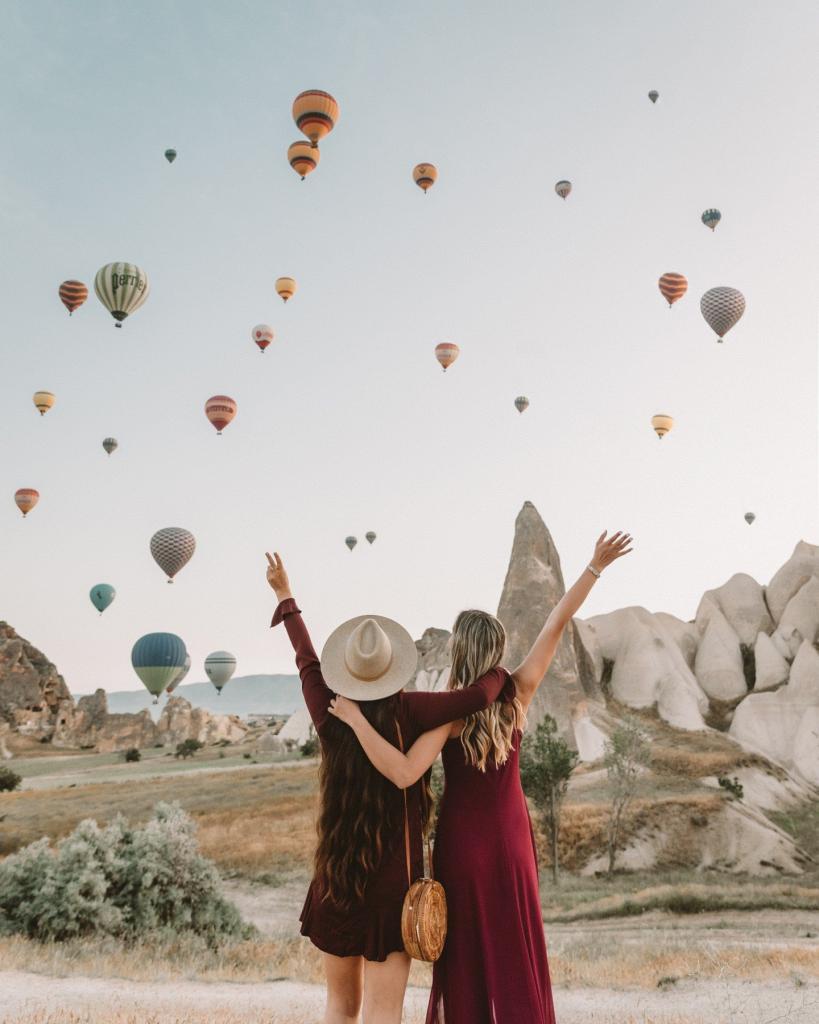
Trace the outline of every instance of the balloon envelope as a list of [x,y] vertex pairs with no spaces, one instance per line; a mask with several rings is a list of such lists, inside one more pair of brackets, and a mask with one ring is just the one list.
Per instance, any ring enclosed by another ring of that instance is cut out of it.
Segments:
[[298,287],[295,278],[283,276],[277,279],[275,283],[275,289],[285,303],[294,295]]
[[701,311],[704,318],[709,325],[716,333],[718,341],[722,342],[723,338],[740,319],[744,313],[746,304],[743,294],[735,288],[724,286],[718,286],[707,291],[701,298]]
[[193,534],[183,528],[169,527],[158,530],[152,537],[150,543],[150,549],[152,556],[158,565],[167,574],[169,584],[175,575],[187,564],[195,552],[196,542]]
[[233,421],[237,411],[237,404],[231,397],[223,395],[211,396],[205,404],[205,412],[208,419],[217,431],[220,436],[223,429]]
[[237,664],[235,656],[226,651],[215,651],[208,655],[204,664],[206,673],[219,693],[223,687],[230,679],[234,673]]
[[109,455],[118,448],[118,443],[116,439],[112,437],[106,437],[102,442],[102,446],[108,455]]
[[433,165],[429,163],[419,163],[413,170],[413,181],[425,192],[436,182],[438,175],[437,168]]
[[688,285],[687,279],[681,273],[669,272],[662,275],[659,279],[658,286],[661,293],[668,303],[670,307],[686,293]]
[[252,331],[252,338],[263,354],[263,352],[270,344],[274,338],[274,331],[268,324],[257,324]]
[[657,435],[660,440],[673,428],[674,421],[672,416],[665,414],[655,414],[651,420],[651,424]]
[[713,231],[714,231],[721,218],[721,214],[719,210],[710,207],[709,209],[705,210],[701,216],[702,223]]
[[35,507],[39,500],[40,496],[38,490],[31,488],[20,488],[15,493],[15,502],[25,518],[28,513]]
[[132,666],[145,687],[155,698],[154,703],[158,703],[158,697],[184,665],[187,653],[184,642],[176,634],[160,632],[145,635],[135,643],[131,654]]
[[102,614],[113,601],[116,595],[115,589],[111,584],[102,583],[94,586],[91,590],[89,595],[91,601],[96,609]]
[[177,156],[177,151],[171,148],[166,150],[164,154],[169,163],[173,163]]
[[373,531],[369,531],[365,534],[365,538],[371,546],[377,538],[377,534]]
[[55,397],[53,393],[46,391],[36,391],[33,396],[33,401],[41,416],[45,414],[54,405]]
[[63,282],[59,288],[59,295],[60,299],[71,315],[75,309],[79,308],[86,300],[88,296],[88,290],[86,285],[79,281],[70,279]]
[[97,297],[117,322],[116,326],[121,326],[122,321],[142,306],[149,295],[150,287],[147,275],[136,265],[124,262],[117,262],[106,265],[99,270],[95,278],[94,287]]
[[189,653],[187,653],[184,663],[167,687],[166,693],[170,694],[175,690],[188,674],[191,666],[191,657]]
[[444,371],[459,357],[459,347],[453,343],[439,343],[435,349],[435,354],[436,358],[442,367]]
[[514,404],[518,411],[521,415],[528,407],[530,403],[526,396],[519,396],[514,400]]
[[319,140],[323,139],[335,126],[339,118],[339,105],[332,95],[322,90],[313,89],[305,91],[299,94],[294,101],[292,110],[293,118],[298,129],[310,139],[311,145],[315,148]]
[[656,103],[656,102],[659,97],[659,93],[655,89],[648,92],[648,96],[652,103]]
[[747,512],[744,516],[745,521],[750,525],[753,523],[756,517],[753,512]]
[[317,146],[313,148],[310,143],[299,140],[289,146],[287,155],[290,165],[304,180],[306,176],[316,169],[320,159],[320,152]]
[[357,544],[357,538],[354,536],[347,536],[345,539],[345,543],[348,547],[351,552]]
[[561,180],[556,183],[555,187],[555,191],[559,196],[565,200],[572,190],[572,184],[567,180]]

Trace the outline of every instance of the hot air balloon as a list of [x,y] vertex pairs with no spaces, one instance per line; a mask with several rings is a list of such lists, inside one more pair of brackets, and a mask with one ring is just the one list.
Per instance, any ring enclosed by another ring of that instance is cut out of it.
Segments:
[[38,502],[40,497],[39,493],[36,489],[28,488],[20,488],[15,493],[14,499],[24,518],[35,507]]
[[521,415],[528,407],[530,403],[527,397],[523,396],[519,396],[514,400],[514,404],[518,411]]
[[673,428],[674,421],[672,416],[665,414],[655,414],[651,420],[651,424],[660,440]]
[[744,516],[745,521],[750,525],[754,522],[756,517],[755,513],[751,512],[747,512]]
[[117,322],[115,327],[121,327],[124,320],[143,305],[150,293],[150,285],[146,273],[134,264],[117,262],[103,266],[97,273],[94,284],[95,294]]
[[152,557],[168,577],[168,583],[173,583],[173,577],[188,563],[195,551],[196,542],[192,533],[185,529],[176,527],[169,527],[158,530],[152,537],[150,543],[150,549]]
[[112,454],[118,447],[118,443],[116,439],[112,437],[106,437],[102,442],[102,446],[108,455]]
[[71,315],[75,309],[79,308],[86,300],[88,296],[88,290],[86,285],[79,281],[70,279],[65,281],[60,285],[59,292],[60,299]]
[[191,666],[191,658],[189,653],[187,653],[184,664],[172,680],[167,686],[166,693],[170,695],[177,688],[187,675]]
[[677,301],[684,296],[687,290],[688,284],[687,280],[684,275],[673,272],[669,272],[664,274],[659,278],[658,283],[659,290],[668,303],[670,308]]
[[413,180],[423,191],[426,195],[427,190],[436,182],[438,175],[437,168],[433,165],[429,163],[419,163],[413,170]]
[[655,90],[651,90],[648,94],[649,98],[653,104],[656,104],[657,100],[659,97],[659,92]]
[[365,534],[365,538],[371,546],[377,538],[377,534],[373,531],[369,531]]
[[746,304],[745,299],[741,292],[734,288],[725,286],[720,286],[711,289],[702,296],[700,305],[703,317],[716,334],[718,342],[722,342],[725,334],[738,322],[744,313]]
[[288,160],[292,168],[300,175],[302,180],[316,168],[320,159],[320,152],[318,147],[313,148],[309,143],[300,140],[290,145],[287,154]]
[[208,655],[204,664],[206,673],[216,689],[219,695],[223,687],[231,678],[236,668],[237,663],[234,655],[226,651],[217,651]]
[[154,696],[154,704],[158,703],[158,697],[173,680],[185,663],[187,652],[184,642],[176,634],[160,632],[144,635],[134,644],[131,654],[132,666],[148,692]]
[[205,405],[205,412],[208,419],[217,431],[217,435],[221,435],[223,429],[230,424],[237,412],[237,404],[232,398],[222,395],[216,395],[208,399]]
[[91,590],[89,595],[92,603],[101,615],[110,605],[115,598],[116,594],[115,588],[111,584],[102,583],[94,586]]
[[268,324],[257,324],[252,331],[252,338],[263,354],[265,350],[274,339],[274,331]]
[[347,536],[345,539],[345,543],[351,552],[358,543],[356,536]]
[[439,343],[435,349],[435,356],[445,372],[450,365],[458,358],[460,350],[456,344],[452,343]]
[[555,191],[559,196],[565,200],[572,190],[572,185],[570,181],[566,180],[559,180],[555,186]]
[[299,94],[294,101],[292,110],[293,118],[297,127],[310,141],[312,148],[317,148],[318,142],[326,136],[335,126],[339,118],[339,107],[337,101],[327,92],[320,90],[308,90]]
[[166,159],[169,163],[173,163],[177,156],[177,150],[170,148],[165,151],[164,155]]
[[275,283],[275,289],[285,303],[294,295],[298,287],[295,279],[291,277],[279,277]]
[[705,210],[701,216],[701,219],[704,225],[714,231],[721,219],[721,214],[719,210],[712,208],[710,208]]
[[46,391],[36,391],[33,396],[33,402],[42,417],[54,405],[55,401],[55,397],[53,393]]

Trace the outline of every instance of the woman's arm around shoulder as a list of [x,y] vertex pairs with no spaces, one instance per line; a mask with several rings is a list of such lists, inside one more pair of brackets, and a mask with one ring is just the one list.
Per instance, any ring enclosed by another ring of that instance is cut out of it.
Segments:
[[492,669],[470,686],[458,689],[445,691],[407,691],[402,693],[401,699],[405,702],[408,712],[420,730],[424,732],[435,729],[444,724],[460,720],[487,708],[499,697],[508,678],[507,670],[497,667]]

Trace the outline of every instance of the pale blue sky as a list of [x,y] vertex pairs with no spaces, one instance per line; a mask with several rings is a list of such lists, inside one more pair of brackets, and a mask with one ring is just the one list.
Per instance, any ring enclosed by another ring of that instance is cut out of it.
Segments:
[[[801,538],[817,542],[817,146],[814,60],[819,42],[816,5],[731,2],[419,3],[51,3],[5,2],[0,68],[3,108],[0,398],[6,415],[0,442],[2,568],[0,614],[54,659],[74,692],[134,688],[130,646],[148,630],[177,631],[193,655],[190,681],[203,678],[202,660],[214,648],[234,651],[242,674],[293,669],[287,638],[266,629],[274,603],[264,583],[264,548],[281,549],[318,645],[341,619],[369,611],[392,615],[417,635],[428,625],[447,626],[465,604],[496,608],[519,506],[531,498],[553,532],[568,579],[583,568],[600,528],[630,529],[636,552],[606,574],[583,611],[587,615],[634,603],[692,618],[701,592],[744,570],[765,583]],[[153,293],[120,332],[94,296],[69,320],[55,293],[65,277],[91,282],[99,265],[133,260],[150,274]],[[286,163],[293,96],[309,87],[328,89],[341,103],[341,118],[312,177],[302,183]],[[194,559],[170,588],[147,552],[151,533],[168,524],[188,527],[200,542]],[[699,314],[700,294],[722,283],[743,290],[746,315],[720,347]],[[214,392],[236,397],[239,415],[219,439],[204,417],[203,403]],[[655,284],[670,269],[688,275],[690,292],[669,312]],[[101,619],[86,596],[102,580],[116,585],[119,597]],[[432,358],[437,340],[457,341],[462,358],[445,376]],[[440,180],[426,197],[410,181],[418,161],[435,162]],[[38,508],[23,522],[11,498],[22,485],[41,490]],[[261,358],[248,335],[256,322],[271,322],[278,338]],[[677,429],[660,444],[648,425],[657,410],[674,414]],[[58,404],[42,421],[30,401],[36,388],[54,390]],[[282,273],[297,277],[300,291],[286,307],[273,292]],[[709,205],[723,210],[714,235],[698,219]],[[564,176],[575,186],[565,203],[552,190]],[[109,460],[99,444],[109,434],[121,442]],[[522,418],[511,403],[522,392],[532,401]],[[342,542],[349,532],[362,539],[352,556]],[[170,167],[161,154],[171,145],[180,155]]]

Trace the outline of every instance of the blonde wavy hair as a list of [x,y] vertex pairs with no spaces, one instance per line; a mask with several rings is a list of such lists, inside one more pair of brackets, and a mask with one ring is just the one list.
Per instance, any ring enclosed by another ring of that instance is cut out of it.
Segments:
[[[505,650],[506,638],[504,627],[496,617],[479,610],[465,610],[458,615],[451,638],[451,666],[448,689],[460,689],[471,685],[492,669],[499,666]],[[485,773],[488,762],[498,766],[506,762],[514,746],[514,732],[525,727],[526,715],[516,696],[511,703],[495,702],[486,709],[468,717],[460,738],[468,762]]]

